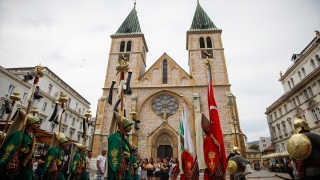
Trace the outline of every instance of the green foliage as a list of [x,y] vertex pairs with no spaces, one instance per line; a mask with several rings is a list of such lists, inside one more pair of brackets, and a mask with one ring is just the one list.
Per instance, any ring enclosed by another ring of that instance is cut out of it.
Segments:
[[253,145],[248,148],[254,150],[259,150],[259,146],[255,144],[253,144]]

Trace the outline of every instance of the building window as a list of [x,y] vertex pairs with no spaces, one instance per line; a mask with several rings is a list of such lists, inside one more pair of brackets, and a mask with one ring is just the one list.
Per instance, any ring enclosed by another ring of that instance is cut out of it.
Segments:
[[282,116],[282,109],[280,107],[279,110],[278,109],[280,117]]
[[298,105],[300,105],[300,101],[299,96],[294,97],[296,98],[297,104]]
[[212,48],[212,45],[211,38],[209,37],[206,38],[207,44],[207,48]]
[[75,122],[75,118],[73,118],[72,122],[72,126],[74,126]]
[[263,147],[266,147],[266,144],[263,144]]
[[61,132],[64,133],[65,132],[65,128],[63,127],[62,126]]
[[277,112],[274,112],[275,119],[277,119]]
[[302,76],[300,71],[298,71],[298,75],[300,80],[302,80]]
[[13,85],[10,85],[8,91],[8,95],[12,95],[13,92],[15,88]]
[[75,105],[75,112],[77,110],[78,104],[77,102]]
[[125,42],[123,40],[120,45],[120,52],[124,52],[125,46]]
[[50,83],[48,86],[47,93],[50,95],[52,89],[52,85]]
[[27,93],[24,93],[22,100],[22,102],[25,102],[27,97]]
[[132,42],[130,41],[127,42],[126,52],[130,52],[131,50],[131,46]]
[[47,106],[47,104],[48,103],[44,102],[42,107],[42,111],[45,111]]
[[81,137],[78,133],[78,142],[80,142],[80,137]]
[[167,84],[167,67],[168,69],[167,65],[167,61],[165,59],[163,62],[163,84]]
[[200,48],[205,48],[205,44],[203,36],[202,38],[201,36],[199,40],[200,44]]
[[308,87],[308,92],[312,98],[314,95],[311,87]]
[[307,101],[309,98],[309,94],[308,96],[307,90],[304,90],[303,92],[306,99]]
[[270,121],[273,121],[272,114],[269,116]]
[[302,68],[302,72],[304,77],[306,77],[306,72],[304,68]]
[[291,85],[289,80],[288,83],[289,89],[291,89]]
[[265,140],[262,140],[262,142],[265,142]]
[[68,98],[68,105],[67,103],[68,107],[70,107],[71,102],[71,98]]
[[63,115],[66,116],[64,118],[64,122],[67,122],[68,114]]
[[319,118],[318,115],[316,111],[317,110],[312,109],[312,113],[315,121],[319,121],[320,119],[319,120],[320,116]]
[[295,98],[292,99],[293,105],[294,107],[298,107],[297,106]]
[[313,68],[314,70],[316,67],[316,65],[313,59],[310,60],[312,61],[310,61]]
[[318,63],[320,66],[320,59],[319,55],[317,55],[315,56]]
[[72,139],[73,135],[73,131],[70,130],[69,134],[71,139]]
[[294,81],[292,77],[291,80],[292,86],[294,86],[294,84],[295,86]]
[[288,112],[287,105],[284,105],[285,112],[287,113]]
[[305,115],[302,115],[302,119],[306,121],[306,119]]
[[82,127],[82,122],[80,122],[80,126],[79,128],[81,131]]

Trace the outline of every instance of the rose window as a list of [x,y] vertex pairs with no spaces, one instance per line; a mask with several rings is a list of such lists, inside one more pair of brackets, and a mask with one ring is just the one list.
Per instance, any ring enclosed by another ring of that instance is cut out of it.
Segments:
[[169,95],[163,95],[156,97],[152,102],[151,109],[152,107],[153,112],[157,115],[161,117],[164,117],[164,114],[168,117],[173,115],[178,112],[179,106],[177,99]]

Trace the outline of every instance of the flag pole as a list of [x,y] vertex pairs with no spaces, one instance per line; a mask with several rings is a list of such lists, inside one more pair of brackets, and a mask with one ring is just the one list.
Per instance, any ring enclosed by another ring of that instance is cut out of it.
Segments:
[[[21,129],[22,138],[23,140],[25,128],[26,127],[26,123],[28,118],[28,113],[29,115],[31,105],[34,98],[33,99],[35,91],[35,87],[38,83],[39,79],[44,76],[43,67],[39,65],[35,67],[35,74],[36,72],[35,78],[33,84],[33,86],[31,90],[31,95],[29,99],[28,100],[28,105],[27,107],[25,116],[23,121],[23,125]],[[21,141],[18,147],[17,152],[20,152],[20,148],[21,148],[22,141]]]
[[[124,86],[123,88],[125,72],[128,72],[129,70],[129,65],[127,64],[126,57],[122,57],[124,58],[120,60],[119,64],[120,65],[116,67],[117,73],[117,74],[120,73],[120,80],[119,84],[123,84],[119,86],[120,94],[120,99],[121,103],[120,108],[120,121],[119,125],[120,133],[120,149],[121,157],[124,158],[123,153],[122,143],[123,133],[123,127],[124,109]],[[118,177],[119,179],[124,178],[123,175],[124,175],[123,172],[119,171],[118,172]],[[121,163],[123,161],[122,159]]]

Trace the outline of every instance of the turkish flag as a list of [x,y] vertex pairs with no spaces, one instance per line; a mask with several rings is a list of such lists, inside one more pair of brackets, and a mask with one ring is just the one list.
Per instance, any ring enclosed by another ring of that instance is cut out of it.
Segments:
[[[209,80],[208,87],[208,102],[210,121],[210,132],[219,145],[220,147],[219,159],[223,169],[224,175],[226,172],[226,155],[224,143],[224,138],[222,132],[218,110],[218,109],[214,96],[214,91],[212,83],[211,69],[209,67],[208,69],[208,82]],[[203,145],[206,146],[206,144]]]

